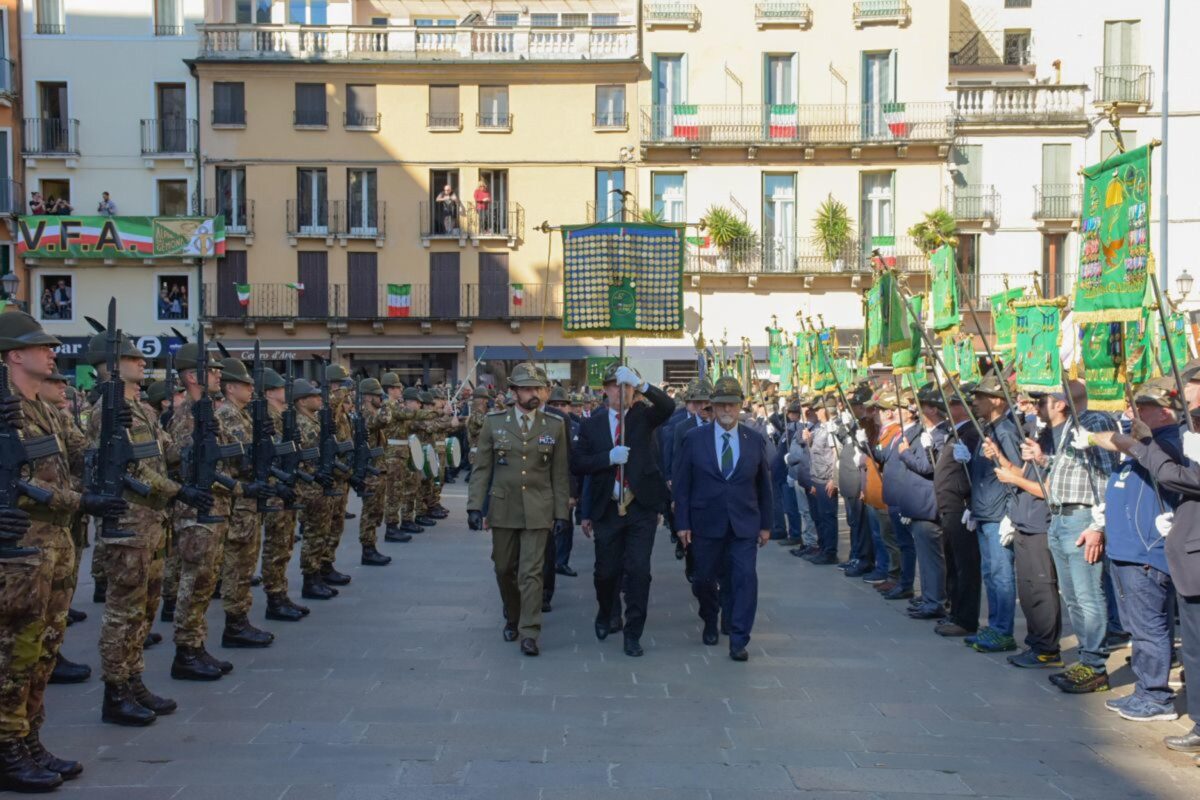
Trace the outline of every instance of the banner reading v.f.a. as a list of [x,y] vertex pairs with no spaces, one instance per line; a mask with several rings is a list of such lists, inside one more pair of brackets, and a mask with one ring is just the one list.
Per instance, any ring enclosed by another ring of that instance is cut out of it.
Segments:
[[39,259],[106,259],[191,258],[222,257],[225,252],[225,217],[140,217],[118,216],[77,217],[33,215],[20,217],[18,221],[17,256]]

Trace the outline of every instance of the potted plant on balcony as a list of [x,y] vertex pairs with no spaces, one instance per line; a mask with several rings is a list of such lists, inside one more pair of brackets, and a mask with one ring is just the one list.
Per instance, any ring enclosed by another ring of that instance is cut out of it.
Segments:
[[814,236],[825,258],[831,264],[833,272],[842,272],[846,266],[843,257],[844,251],[852,236],[852,225],[846,205],[835,199],[829,194],[826,199],[819,207],[813,221]]
[[663,225],[666,221],[662,212],[656,211],[652,208],[643,208],[640,212],[639,216],[643,223]]
[[751,259],[757,243],[757,236],[754,230],[732,210],[723,206],[711,206],[701,220],[704,230],[714,246],[718,249],[717,270],[721,272],[729,272],[734,264],[739,264]]
[[939,208],[925,214],[924,219],[909,228],[908,233],[916,245],[927,257],[944,244],[957,245],[957,224],[952,214],[945,209]]

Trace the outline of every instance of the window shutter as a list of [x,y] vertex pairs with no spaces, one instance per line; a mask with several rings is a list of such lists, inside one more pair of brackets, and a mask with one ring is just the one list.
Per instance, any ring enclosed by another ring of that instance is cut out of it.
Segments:
[[352,116],[365,117],[374,117],[376,113],[376,85],[347,85],[347,109]]
[[430,86],[430,115],[450,115],[459,113],[459,86]]

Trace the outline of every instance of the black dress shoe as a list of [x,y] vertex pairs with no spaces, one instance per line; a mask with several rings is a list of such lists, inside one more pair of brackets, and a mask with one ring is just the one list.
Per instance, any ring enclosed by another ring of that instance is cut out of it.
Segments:
[[352,520],[356,518],[356,514],[348,512],[344,514],[344,519],[348,520]]
[[69,608],[67,618],[68,616],[68,625],[73,624],[84,621],[88,618],[86,612],[72,608]]
[[926,620],[941,619],[943,616],[943,612],[938,610],[926,611],[921,611],[914,609],[907,612],[907,614],[911,619],[918,620]]
[[624,652],[627,656],[634,657],[640,657],[645,653],[637,638],[626,636],[624,640]]
[[503,629],[502,635],[505,642],[512,642],[517,640],[518,636],[518,629],[516,624],[506,623]]
[[523,655],[530,656],[538,656],[540,652],[536,640],[531,638],[527,638],[520,641],[520,649]]
[[702,639],[703,643],[707,646],[716,646],[719,642],[719,634],[716,624],[706,623],[703,630]]
[[388,527],[385,532],[384,539],[387,542],[402,543],[411,541],[413,537],[411,533],[406,532],[400,528],[396,527]]
[[603,621],[597,620],[594,624],[594,628],[595,634],[598,640],[603,641],[606,639],[610,632],[609,624]]
[[44,769],[57,773],[65,780],[72,780],[82,774],[83,768],[81,762],[59,758],[48,751],[40,741],[38,732],[33,732],[24,739],[25,749],[34,762]]
[[730,658],[735,661],[740,662],[744,662],[748,661],[748,652],[743,648],[738,649],[730,649]]
[[1193,727],[1193,730],[1181,736],[1172,736],[1163,738],[1163,743],[1168,749],[1179,752],[1200,753],[1200,731]]
[[608,629],[609,633],[621,632],[624,627],[624,623],[622,617],[614,617],[609,620]]
[[59,653],[49,680],[51,684],[75,684],[85,682],[91,677],[91,666],[70,661]]
[[303,599],[327,600],[337,596],[337,591],[326,585],[321,579],[319,575],[304,575],[302,590],[301,594]]
[[362,549],[361,564],[367,566],[385,566],[391,563],[392,557],[380,553],[374,545],[364,545]]
[[685,549],[681,541],[676,540],[675,545],[675,558],[678,560],[682,560],[685,556]]
[[351,576],[340,572],[333,568],[332,564],[327,564],[322,567],[320,573],[323,581],[327,584],[333,586],[341,586],[348,585],[351,581]]
[[577,577],[578,573],[568,565],[564,565],[560,566],[556,566],[555,570],[556,574],[571,577]]

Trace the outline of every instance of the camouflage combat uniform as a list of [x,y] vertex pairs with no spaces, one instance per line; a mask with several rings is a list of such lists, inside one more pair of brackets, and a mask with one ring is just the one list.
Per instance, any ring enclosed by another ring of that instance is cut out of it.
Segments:
[[[374,547],[377,543],[377,529],[383,521],[386,496],[386,484],[392,480],[386,460],[381,457],[373,465],[382,474],[368,477],[365,489],[368,495],[363,498],[359,523],[359,540],[361,545]],[[379,409],[369,409],[365,399],[363,412],[367,422],[369,446],[373,449],[387,447],[387,431],[392,423],[393,408],[385,402]]]
[[[329,506],[329,525],[320,547],[320,560],[322,568],[333,564],[345,527],[345,516],[350,495],[349,476],[343,473],[335,472],[334,488],[339,492],[339,496],[323,498]],[[352,440],[353,435],[346,406],[350,395],[350,390],[343,387],[333,390],[330,394],[330,402],[334,412],[336,439],[340,441]]]
[[[318,482],[297,484],[298,504],[304,508],[300,513],[304,534],[301,544],[300,563],[302,574],[307,577],[315,576],[320,571],[324,542],[328,535],[329,515],[333,505],[324,494],[324,490]],[[300,433],[300,446],[304,449],[320,447],[320,424],[316,415],[298,407],[297,420]]]
[[477,411],[473,411],[469,416],[466,423],[467,431],[468,452],[467,457],[469,463],[473,464],[478,445],[480,433],[484,424],[485,413]]
[[407,437],[412,433],[409,429],[414,414],[406,409],[401,401],[387,399],[384,405],[390,407],[390,421],[385,432],[386,441],[385,461],[387,468],[386,495],[384,520],[389,528],[398,527],[405,522],[405,514],[410,522],[414,515],[412,503],[405,504],[406,487],[410,481],[409,475],[412,471],[410,459],[410,449]]
[[[258,500],[238,495],[233,500],[224,543],[224,562],[221,572],[221,594],[226,615],[245,617],[251,609],[252,599],[250,583],[255,571],[262,542],[263,516],[258,509]],[[253,442],[253,423],[246,409],[227,399],[216,412],[216,419],[223,430],[249,452]],[[247,484],[254,479],[248,467],[248,459],[233,463],[242,466],[237,477]]]
[[[264,534],[262,544],[262,564],[261,573],[264,592],[269,596],[279,594],[286,594],[288,590],[286,571],[292,556],[296,529],[297,512],[286,508],[281,502],[277,511],[264,515]],[[283,413],[271,406],[269,413],[276,430],[278,440],[283,428]]]

